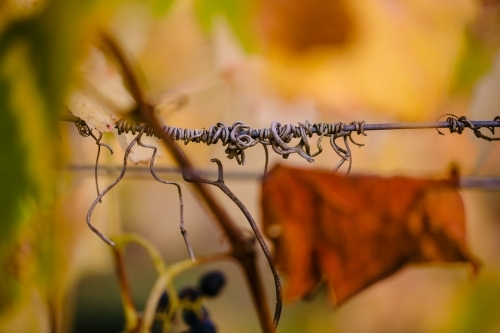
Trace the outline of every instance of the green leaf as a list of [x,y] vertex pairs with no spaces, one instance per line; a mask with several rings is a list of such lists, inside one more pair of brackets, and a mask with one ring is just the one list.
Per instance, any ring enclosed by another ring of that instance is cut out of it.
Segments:
[[255,29],[253,25],[253,21],[255,17],[256,7],[256,1],[246,0],[238,0],[234,1],[230,0],[195,0],[194,3],[196,15],[202,28],[207,32],[211,31],[214,19],[218,16],[225,18],[236,36],[244,48],[248,52],[257,52],[257,42],[255,34]]

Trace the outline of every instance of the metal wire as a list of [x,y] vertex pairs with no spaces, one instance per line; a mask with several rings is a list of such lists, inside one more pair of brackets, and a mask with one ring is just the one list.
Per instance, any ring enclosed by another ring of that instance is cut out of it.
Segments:
[[[440,128],[448,128],[450,132],[460,134],[467,128],[471,129],[477,138],[491,141],[500,139],[487,136],[480,132],[484,127],[494,134],[494,128],[500,126],[500,115],[492,121],[472,121],[466,117],[460,117],[448,114],[447,122],[421,123],[367,124],[363,121],[355,121],[348,124],[342,122],[326,123],[322,122],[311,124],[307,121],[298,125],[284,124],[274,121],[269,128],[255,129],[239,121],[230,126],[220,122],[206,129],[185,129],[178,127],[165,125],[162,129],[172,139],[187,144],[191,142],[195,143],[216,144],[220,141],[223,146],[227,146],[225,152],[229,159],[236,159],[239,164],[245,164],[245,150],[258,144],[270,145],[275,152],[286,158],[291,154],[295,153],[310,162],[314,162],[313,158],[323,151],[321,144],[323,137],[330,137],[330,143],[335,152],[340,156],[341,160],[335,169],[339,168],[344,162],[348,161],[350,170],[352,158],[348,141],[359,146],[352,138],[352,133],[366,136],[366,131],[375,130],[414,129],[436,128],[441,135]],[[136,124],[121,120],[114,125],[119,134],[131,132],[134,134],[142,130],[145,135],[152,136],[157,136],[150,126]],[[65,116],[62,120],[75,122],[80,132],[84,136],[88,133],[82,120],[76,117]],[[309,139],[316,133],[319,137],[316,142],[318,152],[311,154]],[[339,146],[336,141],[340,137],[344,138],[345,149]],[[301,139],[296,146],[287,145],[294,139]]]
[[[462,176],[459,183],[461,188],[470,189],[500,190],[500,178],[486,176],[482,177],[474,176]],[[224,178],[242,181],[252,181],[261,180],[263,176],[262,172],[258,171],[224,171]],[[137,166],[128,166],[128,172],[131,173],[131,177],[136,177],[150,179],[148,175],[150,171],[149,167]],[[66,166],[66,169],[71,172],[88,173],[93,172],[96,165],[92,165],[70,165]],[[155,172],[158,174],[164,174],[177,175],[181,179],[182,169],[171,167],[155,167]],[[106,166],[99,166],[99,171],[103,173],[111,173],[118,172],[122,169],[122,165]],[[207,169],[195,169],[196,173],[204,177],[217,177],[217,172]]]

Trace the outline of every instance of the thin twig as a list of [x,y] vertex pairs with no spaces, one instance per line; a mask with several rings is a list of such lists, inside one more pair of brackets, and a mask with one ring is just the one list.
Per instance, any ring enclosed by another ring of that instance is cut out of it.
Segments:
[[123,256],[122,248],[114,247],[113,246],[112,251],[114,258],[115,266],[119,282],[124,309],[125,315],[126,325],[125,332],[136,332],[140,325],[140,321],[133,299],[131,292],[130,285],[126,272],[125,264]]

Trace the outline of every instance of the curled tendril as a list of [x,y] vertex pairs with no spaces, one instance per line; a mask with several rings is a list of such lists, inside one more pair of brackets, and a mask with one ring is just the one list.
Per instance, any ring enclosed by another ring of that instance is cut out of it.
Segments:
[[100,202],[106,193],[108,192],[121,181],[121,180],[125,174],[127,167],[128,157],[133,147],[137,142],[137,141],[143,133],[142,129],[139,134],[131,141],[129,145],[125,151],[122,169],[118,177],[105,189],[101,192],[91,205],[87,213],[86,220],[87,224],[92,231],[100,237],[103,241],[109,245],[114,247],[115,243],[113,242],[96,228],[92,225],[91,221],[91,217],[94,209],[98,202]]
[[[321,142],[324,136],[343,136],[345,132],[344,128],[345,124],[340,122],[327,124],[322,122],[313,125],[307,121],[298,125],[286,124],[282,125],[278,122],[273,122],[270,128],[254,129],[238,120],[232,126],[228,126],[221,122],[206,129],[195,130],[163,125],[163,130],[172,140],[181,141],[185,144],[192,142],[196,143],[215,144],[220,141],[226,147],[225,152],[229,159],[236,159],[239,164],[245,164],[245,150],[259,143],[271,146],[273,150],[284,158],[295,153],[310,162],[314,162],[314,157],[322,152]],[[130,131],[134,134],[141,129],[140,125],[130,123],[122,120],[115,125],[119,134]],[[311,154],[311,147],[309,141],[315,131],[320,136],[316,144],[318,149],[317,153]],[[351,123],[355,128],[356,133],[364,135],[364,121]],[[301,139],[296,146],[288,146],[292,139]],[[155,135],[153,130],[147,127],[143,134],[150,135]],[[334,150],[344,159],[345,153],[338,149]],[[355,141],[349,136],[351,142],[359,146]],[[339,147],[335,144],[335,148]]]
[[91,131],[89,127],[83,119],[78,118],[78,120],[74,123],[78,130],[79,134],[83,137],[87,137],[91,135]]
[[[480,129],[485,128],[489,130],[494,136],[494,127],[490,126],[484,126],[474,125],[470,119],[464,116],[459,117],[453,114],[445,114],[437,119],[438,120],[445,116],[449,116],[446,120],[449,124],[449,129],[450,133],[455,133],[462,134],[465,128],[471,129],[476,137],[482,139],[489,141],[493,141],[500,140],[500,138],[491,137],[483,134]],[[498,116],[493,119],[500,122],[500,117]],[[436,129],[440,135],[445,135],[438,129]]]
[[273,323],[276,329],[281,315],[282,305],[282,292],[281,279],[274,263],[274,260],[270,251],[257,225],[252,216],[240,199],[227,187],[224,181],[224,176],[223,167],[221,161],[213,157],[210,162],[217,163],[218,169],[217,180],[214,181],[193,176],[183,168],[183,178],[188,182],[197,182],[204,183],[218,187],[228,198],[232,200],[245,216],[253,231],[255,236],[265,255],[274,278],[276,294],[276,303]]
[[180,186],[178,183],[164,180],[159,177],[154,170],[154,166],[155,158],[157,153],[157,149],[155,146],[144,144],[141,140],[140,136],[137,141],[137,145],[153,150],[152,156],[150,160],[150,172],[155,179],[156,180],[161,183],[169,185],[173,185],[177,187],[179,200],[180,218],[180,227],[181,233],[184,239],[188,252],[190,258],[193,264],[196,262],[193,250],[191,245],[189,239],[187,231],[184,226],[184,209],[182,191]]

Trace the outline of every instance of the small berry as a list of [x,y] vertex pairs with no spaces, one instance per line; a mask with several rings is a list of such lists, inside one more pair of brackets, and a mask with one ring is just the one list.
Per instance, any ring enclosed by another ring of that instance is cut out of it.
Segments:
[[201,324],[204,320],[209,320],[208,316],[209,316],[208,310],[204,307],[203,306],[199,312],[189,309],[183,309],[182,313],[182,317],[185,323],[191,327],[194,326]]
[[166,318],[166,316],[169,310],[170,305],[170,301],[168,293],[164,292],[161,296],[158,302],[156,310],[156,316],[151,329],[151,332],[156,333],[163,332],[163,329]]
[[188,333],[216,333],[216,328],[213,322],[208,318],[206,318],[206,319],[199,323],[190,327]]
[[223,272],[219,271],[212,271],[204,274],[201,278],[199,282],[199,289],[201,294],[210,297],[216,296],[221,290],[225,284],[226,278]]
[[185,287],[179,291],[178,296],[180,300],[182,300],[192,302],[196,301],[199,297],[200,293],[198,289],[192,286],[189,286]]
[[156,310],[157,314],[159,312],[167,312],[169,308],[170,304],[170,301],[169,296],[167,292],[163,292],[158,302],[157,308]]

